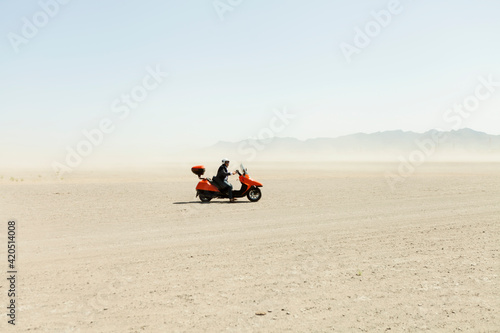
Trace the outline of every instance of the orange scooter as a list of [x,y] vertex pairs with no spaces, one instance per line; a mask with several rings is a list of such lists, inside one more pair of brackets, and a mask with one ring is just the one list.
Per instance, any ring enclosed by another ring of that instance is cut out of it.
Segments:
[[[197,175],[200,180],[196,187],[197,194],[196,195],[203,202],[208,202],[215,198],[229,198],[226,191],[224,189],[223,184],[219,184],[218,182],[208,178],[202,178],[205,172],[205,168],[202,164],[198,166],[195,166],[191,169],[193,173]],[[241,163],[241,172],[236,170],[239,176],[239,179],[242,185],[240,190],[233,191],[233,197],[238,198],[246,196],[252,202],[258,202],[262,196],[261,190],[259,188],[263,186],[261,183],[251,179],[245,167]]]

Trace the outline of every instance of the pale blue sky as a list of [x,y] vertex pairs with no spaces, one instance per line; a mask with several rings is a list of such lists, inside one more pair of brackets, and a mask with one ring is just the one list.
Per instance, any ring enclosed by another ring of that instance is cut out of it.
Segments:
[[[338,46],[343,42],[353,44],[356,26],[362,29],[372,18],[370,12],[386,9],[390,1],[295,1],[256,1],[244,0],[221,20],[214,8],[213,1],[171,1],[167,0],[117,1],[73,0],[59,8],[57,14],[16,52],[9,41],[9,33],[21,34],[23,16],[31,20],[41,9],[39,1],[24,0],[0,2],[0,86],[1,96],[0,147],[8,157],[31,156],[40,161],[48,161],[64,156],[66,146],[72,146],[82,139],[81,130],[95,128],[102,118],[108,117],[115,121],[116,130],[107,136],[96,154],[125,154],[136,151],[160,154],[173,150],[209,145],[218,141],[237,141],[257,134],[273,118],[273,109],[285,107],[297,117],[278,135],[302,138],[331,137],[358,132],[371,132],[395,129],[422,131],[439,127],[447,129],[441,118],[446,110],[473,93],[478,83],[477,77],[491,75],[500,82],[500,1],[419,1],[401,0],[402,12],[392,17],[392,22],[348,63]],[[122,121],[111,111],[111,103],[143,80],[147,67],[161,66],[170,76]],[[463,122],[463,126],[500,135],[500,88],[488,99],[483,101],[473,115]]]

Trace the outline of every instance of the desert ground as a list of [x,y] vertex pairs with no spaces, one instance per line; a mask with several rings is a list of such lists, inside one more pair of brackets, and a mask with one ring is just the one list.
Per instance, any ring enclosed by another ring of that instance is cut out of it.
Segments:
[[[1,170],[0,175],[0,238],[1,271],[7,275],[7,220],[17,220],[18,264],[16,327],[8,326],[6,313],[8,283],[4,277],[0,283],[1,317],[0,332],[37,332],[500,332],[500,163],[425,163],[391,189],[385,177],[386,172],[394,172],[398,165],[379,163],[329,163],[309,164],[287,163],[248,163],[249,175],[264,184],[262,200],[254,204],[243,198],[233,205],[219,199],[203,205],[195,196],[196,176],[192,174],[188,162],[151,169],[77,170],[60,181],[48,173],[31,170]],[[215,164],[208,167],[207,176],[212,176],[217,169]],[[239,189],[237,177],[233,176],[230,181]]]

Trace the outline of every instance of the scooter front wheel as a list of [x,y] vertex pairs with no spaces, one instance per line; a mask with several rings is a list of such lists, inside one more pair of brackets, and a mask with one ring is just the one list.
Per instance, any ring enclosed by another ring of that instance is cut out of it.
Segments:
[[251,202],[255,202],[259,201],[262,196],[262,194],[259,188],[255,187],[251,189],[250,190],[247,195],[247,197]]

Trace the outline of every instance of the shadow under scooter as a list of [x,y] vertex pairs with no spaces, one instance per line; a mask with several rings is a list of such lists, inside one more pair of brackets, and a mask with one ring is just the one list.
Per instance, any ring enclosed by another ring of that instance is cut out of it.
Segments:
[[[210,202],[213,204],[217,203],[218,204],[229,204],[248,203],[252,203],[249,201],[238,201],[238,200],[233,202],[225,201],[214,201]],[[172,204],[206,204],[209,202],[195,201],[188,201],[184,202],[175,202]]]

